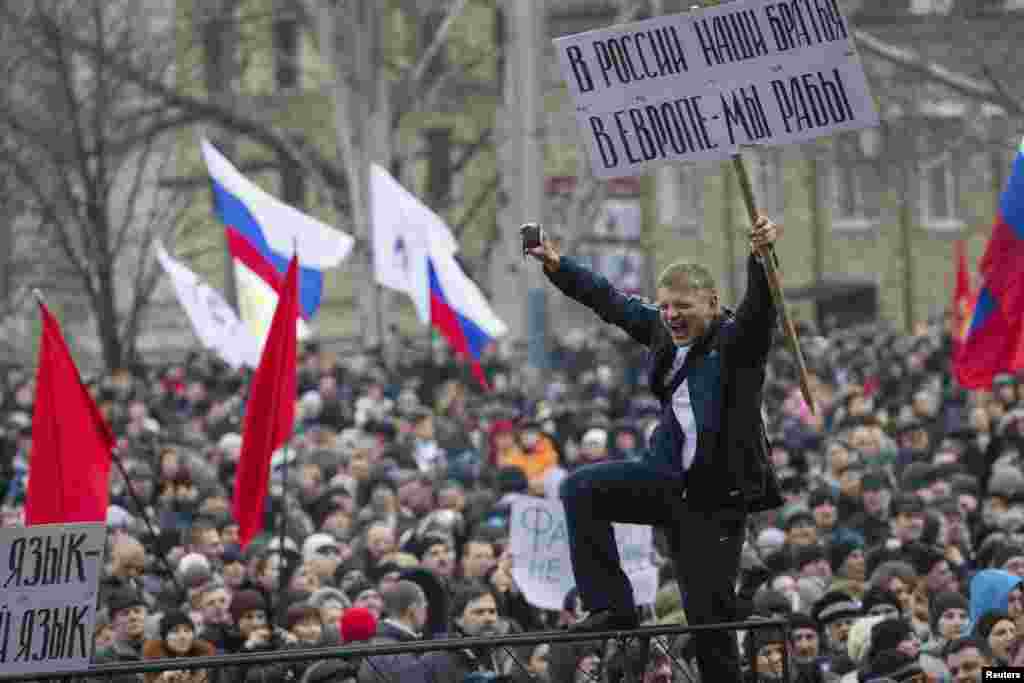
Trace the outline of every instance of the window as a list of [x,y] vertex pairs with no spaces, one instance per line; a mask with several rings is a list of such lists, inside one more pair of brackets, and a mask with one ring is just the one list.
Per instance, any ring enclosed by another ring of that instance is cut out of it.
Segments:
[[294,16],[283,15],[276,18],[273,23],[273,34],[272,39],[274,60],[275,78],[277,89],[286,91],[294,89],[298,86],[299,76],[299,29],[298,22]]
[[855,132],[839,134],[833,138],[833,171],[831,175],[832,219],[833,227],[839,229],[855,229],[869,227],[879,217],[878,186],[878,172],[871,161],[877,152],[876,131],[866,134]]
[[911,13],[916,14],[948,14],[951,10],[954,4],[953,0],[912,0],[910,6]]
[[702,197],[703,193],[703,176],[698,167],[690,165],[670,165],[659,168],[656,175],[658,223],[669,226],[683,236],[699,236],[703,219]]
[[934,120],[926,123],[923,127],[919,173],[918,197],[922,222],[927,226],[939,229],[960,229],[959,192],[959,180],[956,172],[957,162],[950,143],[957,138],[951,136],[956,123],[948,120]]

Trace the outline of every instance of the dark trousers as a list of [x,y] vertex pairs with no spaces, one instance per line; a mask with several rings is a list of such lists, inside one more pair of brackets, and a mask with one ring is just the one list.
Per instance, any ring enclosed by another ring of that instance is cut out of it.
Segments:
[[[571,557],[576,583],[584,606],[589,612],[609,608],[619,611],[633,610],[635,606],[631,585],[622,569],[611,522],[646,524],[662,527],[667,535],[689,625],[728,622],[736,619],[735,585],[745,533],[746,514],[739,511],[722,511],[711,514],[690,510],[683,497],[685,483],[680,474],[649,465],[638,459],[594,464],[581,467],[563,481],[559,493],[565,507]],[[741,681],[739,654],[734,632],[726,631],[699,631],[695,634],[698,663],[704,682]]]

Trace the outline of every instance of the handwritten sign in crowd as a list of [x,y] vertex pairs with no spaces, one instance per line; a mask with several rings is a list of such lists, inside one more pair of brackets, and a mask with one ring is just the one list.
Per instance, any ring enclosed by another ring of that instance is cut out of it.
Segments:
[[738,0],[718,7],[666,16],[558,38],[554,42],[564,77],[573,96],[580,130],[586,142],[595,175],[604,178],[639,174],[650,166],[669,161],[722,160],[737,152],[740,145],[775,145],[795,143],[838,132],[876,126],[880,122],[849,28],[835,0]]
[[[512,575],[529,604],[542,609],[561,610],[566,595],[575,585],[569,551],[565,514],[562,502],[544,499],[523,498],[514,502],[511,510],[510,541],[513,564]],[[652,527],[629,524],[614,524],[614,529],[622,565],[633,586],[635,599],[638,605],[652,604],[656,595],[658,570],[652,563],[653,542]]]
[[0,675],[25,675],[36,673],[77,671],[88,669],[92,650],[98,585],[102,566],[106,530],[104,523],[89,523],[0,529]]

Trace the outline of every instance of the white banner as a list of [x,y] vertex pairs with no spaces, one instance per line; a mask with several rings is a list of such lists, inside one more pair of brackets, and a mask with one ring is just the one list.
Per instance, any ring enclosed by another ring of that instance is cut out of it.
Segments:
[[[513,577],[529,604],[542,609],[561,610],[566,595],[575,585],[569,550],[564,508],[560,501],[526,497],[515,500],[512,506],[510,522],[510,546],[513,559]],[[636,604],[641,605],[653,604],[657,589],[658,570],[651,562],[653,547],[652,527],[632,524],[613,524],[622,566],[633,585]]]
[[157,260],[169,276],[180,304],[184,309],[197,336],[205,348],[213,350],[225,360],[231,367],[236,369],[243,365],[254,368],[258,365],[260,357],[260,341],[252,335],[220,294],[204,282],[190,269],[170,256],[159,241],[156,246]]
[[602,178],[639,174],[651,166],[670,161],[724,160],[742,145],[774,145],[796,143],[843,131],[878,126],[879,119],[848,25],[835,0],[738,0],[718,7],[665,16],[559,38],[554,41],[563,74],[574,100],[579,126],[588,147],[594,174]]
[[106,529],[104,523],[81,523],[62,525],[41,525],[24,528],[0,528],[0,597],[3,607],[0,611],[0,676],[79,671],[89,668],[92,653],[98,585],[102,566]]

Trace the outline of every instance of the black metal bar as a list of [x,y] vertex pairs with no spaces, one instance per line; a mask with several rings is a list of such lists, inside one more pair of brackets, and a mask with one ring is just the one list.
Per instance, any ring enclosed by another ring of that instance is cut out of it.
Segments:
[[439,639],[404,643],[316,648],[291,649],[240,654],[185,658],[157,659],[147,661],[96,665],[84,671],[43,673],[30,675],[0,676],[0,681],[38,681],[65,677],[69,675],[89,677],[152,673],[173,669],[189,670],[235,666],[253,666],[272,663],[289,663],[338,658],[359,658],[372,656],[459,650],[478,647],[527,646],[548,643],[571,643],[645,636],[678,635],[691,632],[724,630],[733,631],[787,626],[785,619],[774,619],[712,624],[651,626],[634,629],[584,633],[565,631],[542,631],[494,637],[472,637]]
[[[113,448],[111,452],[111,459],[119,471],[124,481],[126,490],[137,508],[153,540],[154,548],[157,544],[158,537],[150,520],[147,509],[135,491],[117,448]],[[168,560],[165,554],[154,552],[156,556],[168,573],[172,583],[177,591],[182,592],[183,588],[179,582],[175,571]]]

